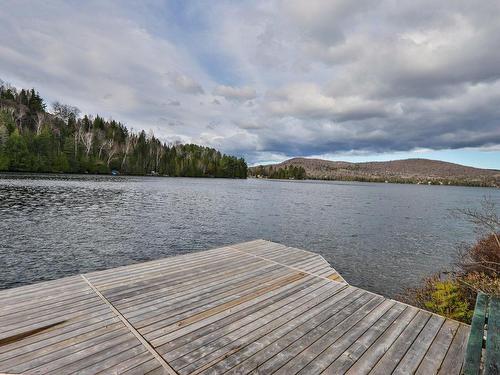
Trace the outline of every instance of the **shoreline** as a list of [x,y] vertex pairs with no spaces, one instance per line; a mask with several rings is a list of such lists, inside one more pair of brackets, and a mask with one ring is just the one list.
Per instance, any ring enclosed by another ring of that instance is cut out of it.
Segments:
[[500,186],[494,185],[489,185],[478,183],[448,183],[448,181],[441,183],[438,181],[423,182],[403,181],[399,180],[371,179],[341,179],[343,178],[335,179],[316,178],[294,179],[284,179],[261,177],[252,176],[248,176],[248,179],[270,180],[287,181],[321,181],[344,182],[359,182],[368,183],[387,184],[410,185],[437,186],[448,186],[471,187],[494,188],[498,189]]
[[49,172],[34,172],[12,171],[0,171],[0,180],[6,176],[52,176],[63,177],[92,176],[118,178],[123,177],[141,177],[164,178],[188,178],[231,180],[264,180],[285,182],[310,181],[339,182],[347,183],[351,182],[381,184],[406,185],[410,185],[460,187],[467,187],[486,188],[499,189],[500,186],[469,183],[441,183],[434,181],[430,183],[394,180],[352,179],[325,179],[321,178],[289,179],[284,179],[263,177],[249,176],[245,178],[206,176],[177,176],[146,174],[122,174],[114,175],[110,174],[88,173]]
[[176,176],[153,174],[120,174],[114,175],[110,173],[103,174],[97,173],[90,173],[56,172],[37,172],[29,171],[31,172],[19,171],[0,171],[0,176],[13,175],[31,175],[40,176],[44,175],[59,176],[100,176],[117,178],[124,177],[142,177],[175,178],[191,178],[214,179],[243,180],[250,177],[243,178],[233,177],[203,176]]

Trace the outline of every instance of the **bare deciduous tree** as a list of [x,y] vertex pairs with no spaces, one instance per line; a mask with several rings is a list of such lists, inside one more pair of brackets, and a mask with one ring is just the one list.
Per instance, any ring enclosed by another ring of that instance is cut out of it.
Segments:
[[45,120],[45,113],[43,112],[37,112],[36,115],[36,135],[40,135],[43,124],[43,123]]
[[53,110],[53,114],[67,123],[68,122],[70,118],[77,119],[80,113],[80,111],[77,107],[64,104],[61,103],[57,101],[55,101],[52,105]]
[[466,217],[468,221],[474,224],[475,230],[479,238],[477,243],[471,247],[470,246],[463,248],[459,253],[459,259],[458,264],[460,268],[472,272],[477,272],[486,273],[492,275],[497,275],[500,271],[500,221],[495,204],[490,197],[485,197],[482,202],[480,209],[458,209],[453,213]]
[[119,150],[119,146],[117,145],[115,145],[115,143],[113,139],[109,139],[106,143],[108,147],[108,152],[107,165],[109,168],[110,163],[113,159],[116,154]]
[[158,143],[157,148],[156,146],[155,164],[155,170],[158,170],[159,168],[161,159],[165,152],[165,151],[161,144]]
[[89,131],[82,134],[81,138],[85,148],[86,155],[88,156],[92,147],[93,141],[93,132],[91,131]]
[[135,145],[137,141],[137,137],[132,133],[132,129],[131,128],[131,133],[129,137],[126,138],[125,145],[124,154],[121,165],[122,170],[125,165],[126,161],[128,155],[131,150]]
[[99,149],[98,155],[99,159],[101,159],[103,150],[108,147],[107,142],[107,141],[105,142],[101,142],[101,146],[100,144]]
[[14,119],[19,130],[20,132],[22,127],[22,122],[23,118],[27,115],[28,111],[28,109],[26,106],[22,105],[21,105],[18,110],[13,112]]
[[499,236],[500,230],[500,219],[498,215],[496,206],[491,197],[484,197],[481,205],[481,209],[459,209],[455,211],[455,213],[466,217],[471,223],[475,225],[475,228],[479,235],[483,236],[486,235],[493,235],[500,251],[500,240]]

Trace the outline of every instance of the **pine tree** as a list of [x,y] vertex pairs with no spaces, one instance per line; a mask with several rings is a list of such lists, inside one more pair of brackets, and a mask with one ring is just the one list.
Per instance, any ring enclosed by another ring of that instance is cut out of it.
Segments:
[[10,161],[9,168],[14,171],[29,171],[31,167],[30,152],[29,154],[27,143],[24,137],[20,135],[17,129],[9,136],[6,146],[6,153]]
[[152,133],[148,135],[143,130],[139,134],[130,131],[121,123],[112,120],[108,121],[98,115],[94,118],[87,115],[80,118],[78,108],[56,102],[53,106],[53,113],[46,113],[43,99],[35,89],[18,91],[0,81],[0,104],[4,110],[0,110],[0,169],[17,171],[109,173],[113,168],[125,173],[144,175],[152,172],[174,176],[247,178],[247,166],[244,159],[222,154],[217,150],[192,144],[169,146],[160,142]]

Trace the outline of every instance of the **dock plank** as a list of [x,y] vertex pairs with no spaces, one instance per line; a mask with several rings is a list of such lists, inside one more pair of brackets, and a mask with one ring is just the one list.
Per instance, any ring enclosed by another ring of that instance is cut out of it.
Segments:
[[[207,325],[192,332],[171,340],[157,348],[160,353],[169,355],[169,357],[177,358],[184,352],[190,352],[193,347],[197,345],[201,345],[212,341],[219,337],[236,329],[286,305],[322,287],[326,284],[323,280],[318,280],[310,277],[308,280],[300,280],[287,286],[281,290],[277,290],[273,292],[252,301],[253,303],[242,309],[234,309],[231,314],[224,318]],[[175,349],[176,353],[172,353]]]
[[341,295],[341,299],[334,301],[335,305],[319,316],[310,319],[302,325],[287,333],[278,339],[264,350],[261,349],[254,358],[250,358],[250,364],[241,363],[245,367],[257,366],[262,373],[272,373],[280,368],[299,354],[306,348],[325,333],[337,325],[372,299],[373,297],[368,294],[354,288],[346,288]]
[[258,340],[265,336],[270,332],[278,333],[283,325],[288,329],[292,329],[302,321],[325,309],[332,303],[336,301],[335,295],[343,290],[345,287],[335,286],[329,286],[327,290],[321,289],[315,293],[311,293],[296,301],[256,321],[252,324],[223,337],[222,339],[202,347],[198,350],[194,351],[183,357],[172,362],[177,364],[180,369],[180,373],[189,373],[205,366],[206,362],[214,359],[223,358],[222,362],[217,364],[217,369],[221,367],[226,367],[235,359],[227,354],[237,349],[237,354],[238,360],[242,358],[242,353],[241,349],[248,343],[258,342],[262,345]]
[[331,329],[326,332],[319,338],[308,346],[294,358],[290,360],[275,373],[278,374],[296,374],[303,370],[307,372],[306,366],[313,367],[322,367],[323,363],[320,357],[320,361],[312,361],[334,342],[345,334],[361,320],[377,307],[382,304],[383,298],[374,297],[353,312],[335,327],[335,329]]
[[467,326],[349,285],[320,254],[263,240],[253,241],[141,263],[0,291],[0,373],[57,374],[160,374],[177,375],[200,374],[320,374],[440,374],[459,375],[469,330]]
[[468,335],[469,337],[470,327],[463,324],[461,324],[451,344],[439,370],[438,375],[457,374],[461,372],[464,358]]
[[445,318],[435,315],[433,315],[422,330],[397,366],[393,373],[395,375],[404,375],[410,373],[414,373],[417,369],[442,326],[445,320]]
[[[334,303],[327,309],[305,320],[298,321],[300,325],[278,337],[277,333],[267,334],[275,340],[268,345],[263,347],[257,347],[258,351],[247,359],[232,368],[228,373],[232,374],[245,373],[258,369],[270,373],[279,367],[278,363],[281,359],[281,364],[287,361],[287,359],[292,358],[302,349],[292,345],[303,339],[305,343],[306,335],[312,332],[319,332],[316,328],[333,318],[339,320],[341,316],[340,312],[347,314],[349,310],[344,308],[351,304],[350,309],[351,312],[355,311],[356,306],[361,306],[366,299],[362,298],[362,292],[353,288],[345,288],[342,292],[335,296]],[[253,342],[249,347],[254,346]],[[273,361],[269,361],[272,357]]]
[[382,375],[392,373],[400,362],[414,341],[431,317],[430,313],[419,311],[417,315],[396,340],[392,344],[390,348],[382,357],[378,362],[374,369],[370,371],[370,375]]
[[282,324],[287,322],[299,315],[301,311],[311,308],[328,298],[333,294],[337,293],[339,289],[333,289],[325,290],[326,285],[311,292],[303,295],[294,301],[277,309],[272,311],[247,325],[240,326],[229,333],[206,345],[199,347],[198,350],[190,352],[188,355],[177,360],[181,366],[190,363],[193,367],[194,365],[190,360],[209,355],[216,358],[217,353],[226,353],[232,350],[232,348],[239,345],[238,343],[249,341],[249,339],[263,333],[267,333],[270,329],[278,327]]
[[446,320],[443,324],[438,334],[432,344],[427,354],[422,361],[415,373],[417,375],[433,374],[438,372],[440,367],[455,335],[459,327],[459,323],[451,320]]
[[298,374],[319,373],[324,372],[334,360],[338,358],[347,348],[353,344],[394,305],[394,302],[385,300],[370,311],[350,328],[339,339],[335,332],[331,331],[314,344],[317,348],[315,353],[311,353],[311,357],[315,355],[314,359],[309,362],[309,364],[302,369]]
[[323,371],[323,374],[342,374],[348,371],[348,370],[361,356],[383,333],[401,314],[404,311],[405,307],[399,304],[395,304],[347,349],[331,363],[329,367]]

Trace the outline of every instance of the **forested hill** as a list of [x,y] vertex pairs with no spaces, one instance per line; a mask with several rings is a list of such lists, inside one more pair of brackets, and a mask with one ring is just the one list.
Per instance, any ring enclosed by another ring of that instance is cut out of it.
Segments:
[[247,178],[247,165],[243,159],[225,155],[214,149],[191,144],[181,144],[169,145],[162,142],[152,134],[147,134],[143,131],[136,133],[130,131],[121,123],[114,120],[106,120],[99,116],[80,115],[78,108],[56,102],[52,105],[49,113],[46,103],[35,90],[19,90],[0,81],[0,171],[94,173],[106,174],[115,170],[123,174],[145,175],[149,174],[174,176]]
[[305,158],[293,158],[277,164],[249,168],[249,175],[265,178],[280,178],[280,171],[304,171],[300,174],[302,178],[329,180],[359,181],[430,184],[463,185],[500,187],[500,170],[480,169],[442,161],[425,159],[412,159],[378,162],[351,163],[347,162]]

